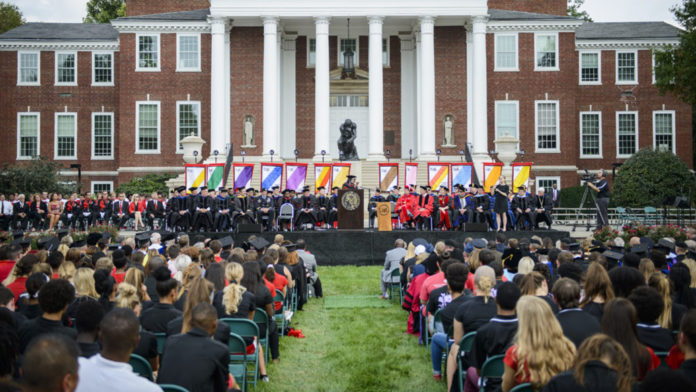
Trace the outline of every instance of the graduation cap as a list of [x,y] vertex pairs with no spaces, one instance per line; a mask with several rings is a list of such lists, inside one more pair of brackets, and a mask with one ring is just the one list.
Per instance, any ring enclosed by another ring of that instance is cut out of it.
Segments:
[[13,239],[19,239],[24,237],[24,232],[20,231],[17,231],[12,233]]
[[579,243],[570,243],[569,245],[568,243],[569,250],[572,252],[578,252],[582,249],[581,248]]
[[545,248],[539,248],[536,253],[540,255],[548,255],[549,251],[549,249]]
[[419,188],[424,189],[422,190],[428,191],[429,189],[430,188],[426,185],[420,185]]
[[615,260],[617,264],[621,259],[623,259],[624,255],[622,253],[616,252],[612,250],[607,250],[602,253],[607,259]]
[[305,188],[304,186],[302,190],[303,194],[305,192],[309,192],[310,190],[311,189],[307,186],[305,186]]
[[513,269],[517,267],[522,256],[520,249],[514,248],[506,248],[503,253],[501,260],[502,263],[505,268],[513,268]]
[[216,191],[216,188],[212,187],[208,187],[208,188],[203,187],[200,189],[204,190],[207,189],[208,191],[212,191],[212,192]]
[[688,249],[688,245],[684,242],[680,241],[676,241],[675,244],[675,246],[680,248],[686,250]]
[[105,232],[101,233],[101,237],[105,239],[110,239],[112,236],[110,232],[107,231],[103,231]]
[[574,262],[570,263],[565,263],[560,265],[557,269],[558,275],[563,278],[569,278],[576,281],[576,282],[580,282],[582,277],[583,271],[583,267],[577,263]]
[[[250,241],[250,245],[254,247],[257,250],[261,250],[270,245],[270,243],[262,237],[257,237]],[[289,248],[288,251],[290,251]]]
[[68,234],[68,230],[66,229],[61,229],[56,231],[57,238],[60,240]]
[[91,233],[89,233],[86,240],[87,245],[94,246],[95,246],[102,237],[101,233],[93,232]]
[[472,246],[473,244],[474,248],[482,249],[486,247],[487,243],[483,238],[477,238],[472,241]]
[[339,190],[340,188],[336,186],[334,186],[333,188],[332,186],[332,191],[335,190]]
[[639,244],[634,246],[630,248],[630,252],[638,255],[642,257],[646,256],[647,250],[648,252],[648,248],[647,246],[643,244]]
[[267,192],[267,189],[265,188],[261,188],[260,192],[263,192],[261,193],[266,192]]
[[119,244],[115,243],[111,243],[113,244],[109,244],[107,250],[112,252],[120,248]]
[[378,188],[376,188],[375,191],[376,193],[380,193],[382,191]]
[[658,241],[658,245],[670,250],[671,251],[673,251],[675,247],[675,243],[665,238],[663,238]]
[[445,185],[441,185],[440,188],[446,190],[444,191],[449,192],[449,188],[446,186]]
[[180,186],[176,188],[175,187],[175,191],[180,192],[182,192],[186,190],[186,187],[184,186]]
[[618,253],[622,255],[625,253],[625,248],[622,246],[611,245],[609,248],[612,252]]
[[457,242],[452,239],[448,239],[444,241],[445,245],[449,247],[455,248],[459,247],[458,246]]
[[250,187],[245,190],[248,194],[248,192],[253,192],[256,190],[252,187]]
[[347,179],[352,179],[357,177],[354,175],[347,175]]
[[412,242],[414,246],[423,245],[424,247],[428,245],[429,245],[428,241],[423,238],[419,237],[414,239],[413,238]]
[[323,186],[319,186],[317,189],[317,191],[323,190],[327,189]]
[[196,187],[191,187],[187,189],[192,192],[197,190],[200,188]]
[[473,183],[469,185],[469,188],[478,188],[478,185],[474,183]]
[[11,243],[13,245],[19,245],[26,249],[27,248],[31,245],[31,240],[27,238],[16,238],[18,239],[14,239]]
[[226,249],[231,248],[234,242],[233,238],[231,236],[228,236],[218,239],[221,244],[222,248],[222,249]]
[[161,237],[161,241],[164,242],[174,240],[176,239],[176,234],[175,232],[165,231],[161,231],[157,232],[159,233]]
[[137,233],[135,236],[135,240],[138,245],[138,246],[145,245],[148,241],[149,243],[151,233],[149,232],[143,232],[141,233]]
[[293,243],[283,246],[288,250],[286,251],[291,252],[296,251],[297,248],[295,244]]
[[652,248],[655,245],[653,240],[648,237],[640,237],[640,243],[641,245],[645,245],[648,249]]
[[37,243],[39,249],[44,249],[48,251],[52,251],[57,249],[60,244],[60,242],[56,237],[52,236],[46,236],[48,237],[43,237],[38,240]]
[[80,248],[85,246],[86,244],[85,238],[80,240],[77,240],[73,242],[70,246],[70,248]]
[[606,249],[606,248],[600,241],[596,240],[592,240],[592,244],[589,248],[588,250],[591,252],[598,252],[602,253],[607,250]]
[[271,191],[272,190],[280,189],[281,188],[277,185],[273,185],[275,186],[271,187]]
[[531,244],[535,244],[542,245],[542,243],[539,239],[535,238],[531,238],[530,242]]
[[206,238],[204,235],[198,234],[193,237],[193,242],[191,243],[195,244],[199,242],[204,243],[206,239]]

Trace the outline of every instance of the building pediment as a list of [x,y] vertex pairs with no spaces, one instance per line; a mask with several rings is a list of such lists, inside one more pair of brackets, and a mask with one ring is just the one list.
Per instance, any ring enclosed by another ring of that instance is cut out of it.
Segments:
[[342,78],[342,73],[343,69],[339,67],[330,72],[330,88],[331,94],[348,95],[367,94],[369,87],[369,73],[363,69],[355,68],[355,78]]

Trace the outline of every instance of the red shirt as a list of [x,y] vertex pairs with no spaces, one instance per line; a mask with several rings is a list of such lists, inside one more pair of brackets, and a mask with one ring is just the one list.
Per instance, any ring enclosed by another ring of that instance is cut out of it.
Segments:
[[19,298],[19,297],[22,293],[26,292],[26,283],[27,277],[17,277],[15,281],[7,286],[7,288],[11,290],[13,293],[15,297],[15,302],[17,302]]
[[0,263],[0,282],[4,281],[9,275],[16,262],[11,260],[1,260]]
[[[505,365],[509,367],[516,373],[519,365],[517,355],[517,344],[513,344],[506,352],[503,361]],[[520,384],[529,382],[530,378],[527,364],[525,362],[523,371],[520,375],[516,376],[516,382],[518,385]]]
[[430,294],[433,290],[442,286],[446,284],[444,273],[441,271],[432,275],[425,279],[422,286],[420,291],[419,296],[421,303],[427,303]]
[[119,273],[113,272],[112,275],[114,278],[117,284],[119,284],[124,281],[125,277],[125,273]]

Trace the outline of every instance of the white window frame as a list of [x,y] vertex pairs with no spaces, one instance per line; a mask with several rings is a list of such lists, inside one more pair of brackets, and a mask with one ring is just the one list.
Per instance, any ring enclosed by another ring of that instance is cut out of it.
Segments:
[[[177,33],[176,38],[176,47],[177,65],[176,72],[201,72],[201,37],[200,33]],[[198,60],[197,58],[198,66],[196,67],[185,67],[181,64],[180,51],[180,41],[181,37],[193,37],[197,39],[198,54]]]
[[[535,153],[561,153],[560,146],[560,100],[536,100],[534,103],[534,128],[535,136],[534,141]],[[554,103],[556,106],[556,149],[550,149],[546,148],[542,149],[538,148],[538,105],[545,103]]]
[[179,148],[180,140],[180,105],[194,105],[198,106],[198,119],[197,134],[200,138],[201,134],[201,101],[177,101],[176,106],[176,131],[175,152],[178,154],[183,154],[183,149]]
[[[158,33],[137,33],[135,40],[135,72],[160,72],[162,64],[161,39],[161,35]],[[144,36],[157,36],[157,67],[155,68],[140,67],[139,58],[140,60],[140,54],[139,39]]]
[[20,155],[21,139],[20,129],[21,117],[26,116],[36,116],[37,120],[37,146],[36,157],[40,156],[40,149],[41,145],[40,141],[41,137],[41,119],[40,112],[17,112],[17,125],[16,129],[17,139],[17,155],[16,160],[30,160],[34,158],[30,156],[24,156]]
[[[494,33],[494,72],[519,72],[519,38],[518,33],[514,32],[515,33]],[[498,48],[497,41],[498,37],[514,37],[515,45],[515,63],[514,67],[503,67],[498,65],[497,56]]]
[[[638,50],[617,50],[615,53],[615,83],[618,85],[634,85],[638,84]],[[623,53],[634,53],[634,79],[630,81],[619,81],[619,54]]]
[[313,40],[315,41],[315,63],[316,61],[316,38],[308,36],[307,35],[306,54],[306,68],[315,68],[316,63],[312,64],[310,62],[310,41]]
[[[54,115],[54,160],[77,160],[78,135],[77,120],[77,112],[56,112]],[[58,156],[58,116],[73,116],[75,134],[74,139],[74,155],[70,156]]]
[[[113,51],[92,51],[92,86],[114,86],[115,82],[114,78],[115,74],[114,70],[115,66],[115,57]],[[111,55],[111,82],[96,82],[96,71],[95,64],[96,66],[95,57],[97,55]]]
[[[546,72],[547,71],[560,71],[559,62],[559,49],[560,45],[559,40],[559,36],[558,32],[534,32],[534,71]],[[537,37],[539,36],[554,36],[556,45],[555,52],[555,67],[538,67],[538,58]]]
[[[496,100],[494,103],[494,134],[496,139],[498,136],[498,123],[497,119],[498,107],[501,104],[512,104],[516,106],[516,111],[517,115],[516,120],[516,135],[510,135],[518,139],[519,139],[520,126],[519,122],[520,120],[519,101],[515,100]],[[519,150],[519,142],[517,146],[517,150]]]
[[[539,185],[541,181],[556,181],[558,191],[560,192],[561,188],[561,177],[559,176],[537,176],[535,179],[535,195],[539,188],[540,190]],[[550,192],[545,190],[545,194],[550,195]]]
[[[136,113],[135,114],[135,154],[160,154],[161,150],[161,128],[162,124],[161,111],[161,101],[136,101],[135,106]],[[157,115],[158,119],[157,128],[157,150],[141,150],[139,147],[139,105],[157,105]]]
[[623,159],[631,157],[634,154],[619,154],[619,114],[634,114],[635,128],[635,152],[639,151],[639,111],[617,111],[615,121],[616,148],[616,157]]
[[[579,114],[579,143],[580,141],[579,149],[581,159],[603,159],[602,135],[603,137],[602,128],[602,111],[581,111]],[[583,153],[583,115],[598,115],[599,125],[599,132],[598,136],[599,144],[599,151],[598,155],[589,155]]]
[[671,114],[672,118],[672,147],[671,152],[676,154],[676,111],[672,110],[657,110],[653,112],[653,148],[657,150],[656,135],[656,114]]
[[[382,41],[383,41],[382,45],[387,47],[386,48],[386,63],[384,57],[382,57],[382,64],[383,68],[389,68],[390,66],[390,36],[386,35],[388,36],[383,36]],[[384,50],[381,50],[382,56],[384,56]]]
[[[339,36],[337,40],[337,53],[338,51],[337,60],[337,66],[342,68],[343,64],[343,58],[342,53],[340,49],[341,45],[341,39],[348,39],[355,40],[356,44],[354,55],[354,67],[359,67],[359,57],[360,47],[359,36],[355,36],[354,38],[350,38]],[[380,52],[381,54],[381,47]]]
[[[115,126],[114,119],[114,112],[93,112],[91,116],[91,160],[114,160],[114,149],[115,145],[114,136],[114,130]],[[95,141],[96,137],[95,132],[95,116],[111,116],[111,154],[108,156],[97,156],[95,153]]]
[[[17,51],[17,86],[41,86],[41,51]],[[24,54],[35,54],[37,57],[37,82],[23,82],[21,79],[21,56]]]
[[[55,73],[54,81],[55,86],[78,86],[78,52],[74,51],[54,51],[54,75]],[[60,63],[58,61],[59,55],[70,55],[70,54],[74,55],[75,62],[74,63],[74,82],[59,82],[58,78],[59,76],[58,68]]]
[[95,193],[95,185],[108,185],[110,186],[110,190],[109,193],[113,192],[114,190],[114,188],[113,181],[91,181],[90,190],[91,188],[91,194],[94,195]]
[[[602,85],[602,58],[601,54],[602,54],[601,50],[581,50],[578,55],[579,67],[578,77],[579,85]],[[598,59],[598,81],[582,81],[582,54],[596,54]]]

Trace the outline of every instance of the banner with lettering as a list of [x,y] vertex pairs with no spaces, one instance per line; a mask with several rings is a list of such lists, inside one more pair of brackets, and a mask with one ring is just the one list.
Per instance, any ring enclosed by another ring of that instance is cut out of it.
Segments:
[[461,185],[468,188],[472,181],[473,167],[473,163],[451,163],[452,180],[451,183],[453,188],[457,185]]
[[185,177],[186,193],[191,193],[187,190],[192,187],[198,187],[205,186],[207,165],[203,164],[185,164]]
[[332,166],[332,184],[341,188],[347,180],[347,176],[350,175],[351,163],[334,163]]
[[318,164],[314,164],[315,180],[315,184],[314,189],[315,193],[318,192],[318,187],[323,187],[330,191],[331,185],[330,181],[331,179],[331,171],[332,165],[330,164],[316,163]]
[[404,186],[413,186],[417,185],[417,181],[418,163],[407,162],[409,163],[405,163],[405,177]]
[[483,165],[484,178],[483,179],[484,192],[490,192],[491,187],[497,184],[499,180],[502,173],[503,163],[485,162],[484,161]]
[[399,183],[398,172],[399,167],[398,163],[379,163],[379,189],[384,192],[385,191],[389,191],[395,187],[398,187]]
[[250,187],[253,174],[254,164],[239,163],[235,163],[233,166],[233,170],[234,178],[233,176],[234,189],[242,188],[246,189],[246,188]]
[[285,163],[286,177],[286,188],[289,189],[294,190],[297,192],[302,192],[302,190],[305,186],[307,171],[307,164],[303,163]]
[[225,172],[224,174],[225,163],[215,163],[207,165],[207,178],[206,183],[208,188],[219,190],[219,187],[223,187]]
[[437,190],[440,186],[444,186],[449,187],[449,163],[437,163],[428,163],[428,184],[432,189]]
[[276,186],[280,188],[282,184],[283,163],[261,163],[261,188],[270,191]]
[[529,182],[532,164],[533,163],[512,163],[512,172],[513,192],[518,192],[519,186],[524,185],[527,189],[529,186]]

